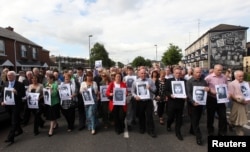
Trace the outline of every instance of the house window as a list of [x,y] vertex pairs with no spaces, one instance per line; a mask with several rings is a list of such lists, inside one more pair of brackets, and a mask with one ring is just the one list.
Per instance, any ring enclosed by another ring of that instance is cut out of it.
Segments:
[[3,40],[0,40],[0,55],[5,55],[5,45]]
[[21,45],[21,57],[25,57],[26,59],[27,55],[27,49],[25,45]]
[[32,50],[32,57],[33,59],[37,59],[37,49],[33,47]]

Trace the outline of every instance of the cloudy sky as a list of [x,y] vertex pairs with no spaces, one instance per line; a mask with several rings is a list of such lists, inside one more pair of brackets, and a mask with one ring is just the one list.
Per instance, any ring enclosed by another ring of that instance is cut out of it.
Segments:
[[[12,26],[16,32],[20,34],[46,49],[51,51],[50,55],[57,55],[88,58],[89,50],[89,35],[94,35],[90,39],[91,48],[97,42],[104,45],[111,59],[115,61],[119,61],[126,64],[138,56],[142,56],[148,59],[156,59],[156,44],[157,46],[157,59],[160,60],[163,53],[168,47],[170,42],[178,46],[183,50],[200,36],[212,28],[220,24],[229,24],[250,27],[250,1],[244,0],[149,0],[27,0],[23,1],[19,0],[0,0],[0,26],[5,27]],[[250,28],[247,33],[248,37],[248,41],[250,41]]]

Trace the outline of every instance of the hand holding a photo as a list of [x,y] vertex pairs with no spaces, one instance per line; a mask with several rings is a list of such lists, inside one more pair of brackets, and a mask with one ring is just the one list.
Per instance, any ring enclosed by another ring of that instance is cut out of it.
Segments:
[[1,106],[5,106],[6,104],[3,102],[1,102]]
[[171,96],[171,98],[175,99],[175,97],[172,93]]
[[195,101],[194,103],[193,101],[193,106],[199,106],[200,104]]
[[17,95],[17,90],[16,92],[15,87],[12,92]]
[[134,98],[138,101],[141,99],[139,98],[141,97],[137,96]]
[[210,88],[208,87],[204,87],[204,90],[207,92],[209,92]]

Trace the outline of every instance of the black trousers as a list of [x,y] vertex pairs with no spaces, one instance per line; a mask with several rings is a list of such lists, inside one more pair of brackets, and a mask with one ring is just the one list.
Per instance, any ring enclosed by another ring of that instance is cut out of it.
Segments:
[[189,103],[188,104],[189,109],[190,113],[190,117],[191,121],[190,131],[193,131],[197,139],[201,139],[202,137],[202,136],[199,125],[202,114],[204,108],[205,107],[201,105],[197,106],[194,106]]
[[109,123],[109,102],[104,101],[106,102],[101,102],[101,110],[102,108],[101,114],[104,125],[106,125],[106,127]]
[[184,106],[184,101],[180,101],[170,100],[168,102],[168,115],[167,122],[167,126],[169,129],[174,121],[175,121],[175,133],[177,134],[181,134],[182,118]]
[[152,132],[156,130],[155,129],[153,118],[153,101],[151,100],[139,100],[141,101],[137,101],[137,108],[139,109],[137,109],[139,121],[139,127],[141,131],[145,131],[147,129],[148,132]]
[[31,109],[29,109],[27,104],[25,101],[24,105],[24,109],[23,113],[24,111],[23,116],[23,124],[25,124],[25,125],[29,123],[31,113]]
[[14,140],[15,134],[15,132],[21,132],[23,131],[20,125],[20,112],[21,108],[20,105],[13,105],[9,106],[6,106],[6,109],[9,114],[11,118],[11,128],[9,132],[8,139],[10,140]]
[[223,103],[217,104],[217,99],[210,96],[208,96],[207,105],[206,104],[207,112],[207,124],[208,134],[210,135],[214,133],[214,128],[213,124],[214,122],[215,112],[217,112],[219,118],[217,119],[219,120],[218,127],[218,134],[222,135],[226,135],[227,131],[227,124],[226,111],[226,107],[225,103]]
[[113,108],[112,113],[114,117],[115,129],[116,132],[120,133],[124,131],[125,125],[124,121],[126,116],[126,114],[123,109],[123,106],[121,106],[115,105]]
[[157,101],[158,108],[157,109],[157,113],[160,118],[163,116],[165,107],[165,101],[159,101],[158,103]]
[[79,127],[82,128],[80,127],[85,127],[86,123],[86,116],[84,103],[82,97],[79,97],[78,95],[78,106],[79,120]]
[[42,114],[43,113],[41,109],[31,109],[29,110],[33,113],[34,117],[34,131],[33,129],[34,133],[37,133],[39,128],[39,126],[41,126],[44,122],[44,121],[41,116]]
[[62,113],[64,116],[67,122],[68,126],[67,128],[73,130],[74,129],[75,115],[75,108],[70,108],[68,109],[61,109]]

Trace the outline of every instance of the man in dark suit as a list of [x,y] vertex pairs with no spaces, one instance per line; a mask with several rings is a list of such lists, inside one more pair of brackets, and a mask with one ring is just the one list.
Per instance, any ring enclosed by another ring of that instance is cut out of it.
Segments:
[[[6,143],[10,143],[10,144],[14,143],[14,137],[23,133],[23,131],[20,125],[20,112],[22,103],[22,99],[25,95],[25,88],[23,84],[17,81],[16,80],[16,74],[14,71],[10,71],[7,73],[7,77],[8,81],[4,84],[4,87],[11,88],[13,88],[13,92],[14,96],[15,105],[7,105],[2,101],[4,100],[0,100],[2,106],[5,106],[7,112],[10,114],[11,118],[11,128],[8,136],[6,140],[5,141]],[[1,99],[3,99],[2,96]],[[17,134],[14,133],[18,132],[17,133]],[[4,94],[3,92],[2,95]]]
[[[171,125],[176,119],[175,126],[175,131],[176,135],[179,140],[183,140],[181,133],[182,117],[185,100],[185,99],[180,98],[176,98],[173,94],[173,91],[172,91],[174,88],[172,90],[171,86],[171,82],[174,81],[185,81],[184,79],[180,78],[181,76],[181,69],[177,68],[174,68],[174,78],[169,78],[166,84],[166,91],[168,98],[168,112],[167,127],[167,131],[171,131]],[[184,87],[183,89],[185,89]]]

